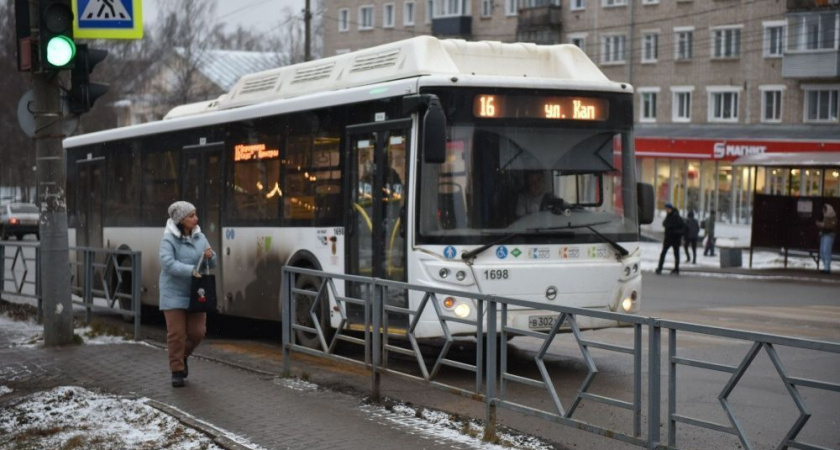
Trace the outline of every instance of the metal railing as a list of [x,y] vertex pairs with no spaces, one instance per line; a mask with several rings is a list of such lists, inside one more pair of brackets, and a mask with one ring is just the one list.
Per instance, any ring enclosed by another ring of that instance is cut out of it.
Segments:
[[[782,346],[819,352],[840,362],[840,344],[713,327],[624,314],[534,303],[509,298],[415,285],[373,278],[335,274],[287,266],[283,271],[281,299],[284,376],[291,374],[291,351],[365,365],[371,371],[371,396],[378,401],[380,394],[380,376],[390,374],[405,377],[485,403],[485,440],[496,436],[497,409],[501,408],[579,429],[648,449],[677,449],[678,423],[737,437],[744,449],[755,448],[729,403],[729,396],[762,349],[766,352],[800,413],[792,428],[773,446],[779,448],[828,449],[817,445],[796,440],[811,414],[797,386],[840,393],[840,384],[789,375],[775,347]],[[678,365],[731,374],[717,396],[731,424],[723,425],[677,412]],[[573,339],[584,361],[587,373],[567,404],[563,403],[545,361],[548,349],[561,332]],[[677,339],[678,332],[744,341],[752,346],[738,365],[729,365],[680,356]],[[630,357],[632,367],[632,386],[620,399],[596,392],[592,387],[599,372],[592,349]],[[534,360],[538,375],[529,377],[509,370],[506,340],[510,333],[542,340]],[[583,337],[578,320],[585,317],[619,321],[632,327],[632,345],[618,345]],[[439,353],[429,368],[414,332],[421,317],[430,307],[439,322],[444,337]],[[486,332],[486,353],[483,339],[476,339],[475,361],[450,360],[449,355],[454,341],[449,329],[451,322],[474,325],[479,337]],[[512,327],[506,323],[509,307],[532,308],[557,313],[552,329],[544,332]],[[445,312],[440,301],[441,296],[455,296],[474,300],[477,310],[475,319],[461,319]],[[583,402],[603,408],[627,411],[632,419],[622,427],[595,422],[602,414],[591,411],[583,417],[580,408]],[[523,386],[544,391],[549,401],[547,407],[528,406],[516,398],[511,386]],[[342,320],[331,338],[320,322],[323,306],[332,296]],[[388,304],[389,290],[423,292],[421,302],[413,309]],[[403,338],[409,348],[393,344],[390,337],[399,333],[389,325],[389,316],[407,315],[408,325]],[[475,373],[475,383],[461,383],[439,376],[444,366]],[[352,334],[347,305],[363,307],[363,327],[354,331],[364,333],[362,338]],[[336,345],[340,340],[364,347],[363,359],[336,354]],[[417,368],[409,369],[390,367],[389,353],[401,354],[417,361]],[[361,295],[354,297],[338,296],[336,280],[356,284]],[[298,276],[314,277],[321,281],[316,290],[295,287]],[[318,335],[318,348],[309,348],[297,342],[297,333]],[[661,430],[663,383],[667,384],[667,425]],[[667,356],[662,355],[662,329],[668,330]],[[308,311],[297,311],[298,300],[310,298]],[[647,358],[647,373],[643,374],[643,359]],[[667,373],[662,373],[663,360],[668,364]],[[646,380],[648,392],[641,391]],[[308,319],[308,324],[300,323],[302,317]],[[647,348],[642,347],[647,332]],[[643,418],[648,422],[644,433]]]
[[85,307],[85,322],[89,325],[93,311],[112,311],[117,307],[125,319],[133,318],[135,340],[140,340],[141,314],[141,295],[140,291],[141,269],[141,253],[137,251],[83,247],[70,247],[71,291],[78,299],[74,298],[71,303]]
[[[69,247],[69,268],[71,275],[71,303],[85,307],[85,322],[89,325],[93,311],[112,311],[118,307],[125,318],[134,318],[134,339],[138,340],[140,336],[141,312],[140,291],[141,269],[141,253],[133,251],[100,248],[78,247]],[[9,295],[36,300],[38,319],[42,317],[43,303],[41,285],[42,274],[40,265],[41,251],[39,242],[22,242],[0,241],[0,294]]]

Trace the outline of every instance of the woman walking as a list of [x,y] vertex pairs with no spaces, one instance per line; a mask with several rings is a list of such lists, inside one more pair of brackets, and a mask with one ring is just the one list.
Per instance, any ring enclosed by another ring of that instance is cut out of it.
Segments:
[[201,258],[205,258],[210,267],[215,267],[215,255],[199,226],[195,208],[190,202],[178,201],[169,206],[168,211],[169,216],[160,245],[159,255],[161,270],[159,281],[159,308],[164,314],[167,326],[167,345],[172,387],[183,387],[188,374],[187,360],[206,334],[206,313],[188,313],[191,283],[193,272]]

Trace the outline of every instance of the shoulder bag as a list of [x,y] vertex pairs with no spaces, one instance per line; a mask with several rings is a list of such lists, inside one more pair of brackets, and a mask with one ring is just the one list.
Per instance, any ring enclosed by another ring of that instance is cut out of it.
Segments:
[[[209,261],[202,255],[193,273],[191,281],[190,299],[189,303],[188,312],[202,313],[216,312],[217,308],[216,285],[215,275],[209,273]],[[202,263],[205,267],[205,272],[201,274],[201,269]]]

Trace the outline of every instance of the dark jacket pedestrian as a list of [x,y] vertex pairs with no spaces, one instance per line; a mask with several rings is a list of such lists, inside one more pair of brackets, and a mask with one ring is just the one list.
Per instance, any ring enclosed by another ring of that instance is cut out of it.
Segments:
[[715,256],[715,211],[711,210],[709,216],[703,223],[703,228],[705,232],[705,239],[704,256]]
[[[687,218],[685,221],[685,226],[684,247],[686,255],[686,263],[691,262],[696,265],[696,251],[700,228],[698,221],[695,218],[693,211],[688,211]],[[693,257],[689,254],[689,248],[691,248]]]
[[671,273],[674,274],[679,274],[680,253],[680,248],[683,237],[685,233],[685,227],[683,219],[681,218],[677,209],[672,204],[668,203],[665,205],[667,213],[666,217],[663,222],[665,234],[662,251],[660,255],[659,264],[655,274],[661,274],[666,255],[669,248],[673,248],[675,260],[675,266]]
[[187,359],[205,336],[206,328],[206,313],[194,313],[188,312],[191,283],[193,272],[201,258],[209,259],[210,268],[215,266],[215,255],[199,226],[195,208],[190,202],[179,201],[172,204],[168,209],[169,218],[160,244],[159,255],[161,270],[159,281],[159,309],[163,311],[167,326],[167,344],[172,387],[181,387],[185,384],[184,379],[188,377]]

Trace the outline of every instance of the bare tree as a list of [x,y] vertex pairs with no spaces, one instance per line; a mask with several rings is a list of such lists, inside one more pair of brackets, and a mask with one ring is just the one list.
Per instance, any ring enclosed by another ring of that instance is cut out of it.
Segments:
[[32,201],[28,194],[34,185],[33,168],[35,164],[34,142],[21,130],[17,117],[17,108],[21,97],[28,89],[28,74],[17,72],[17,57],[14,0],[0,0],[0,135],[3,139],[0,143],[0,186],[20,188],[24,201]]

